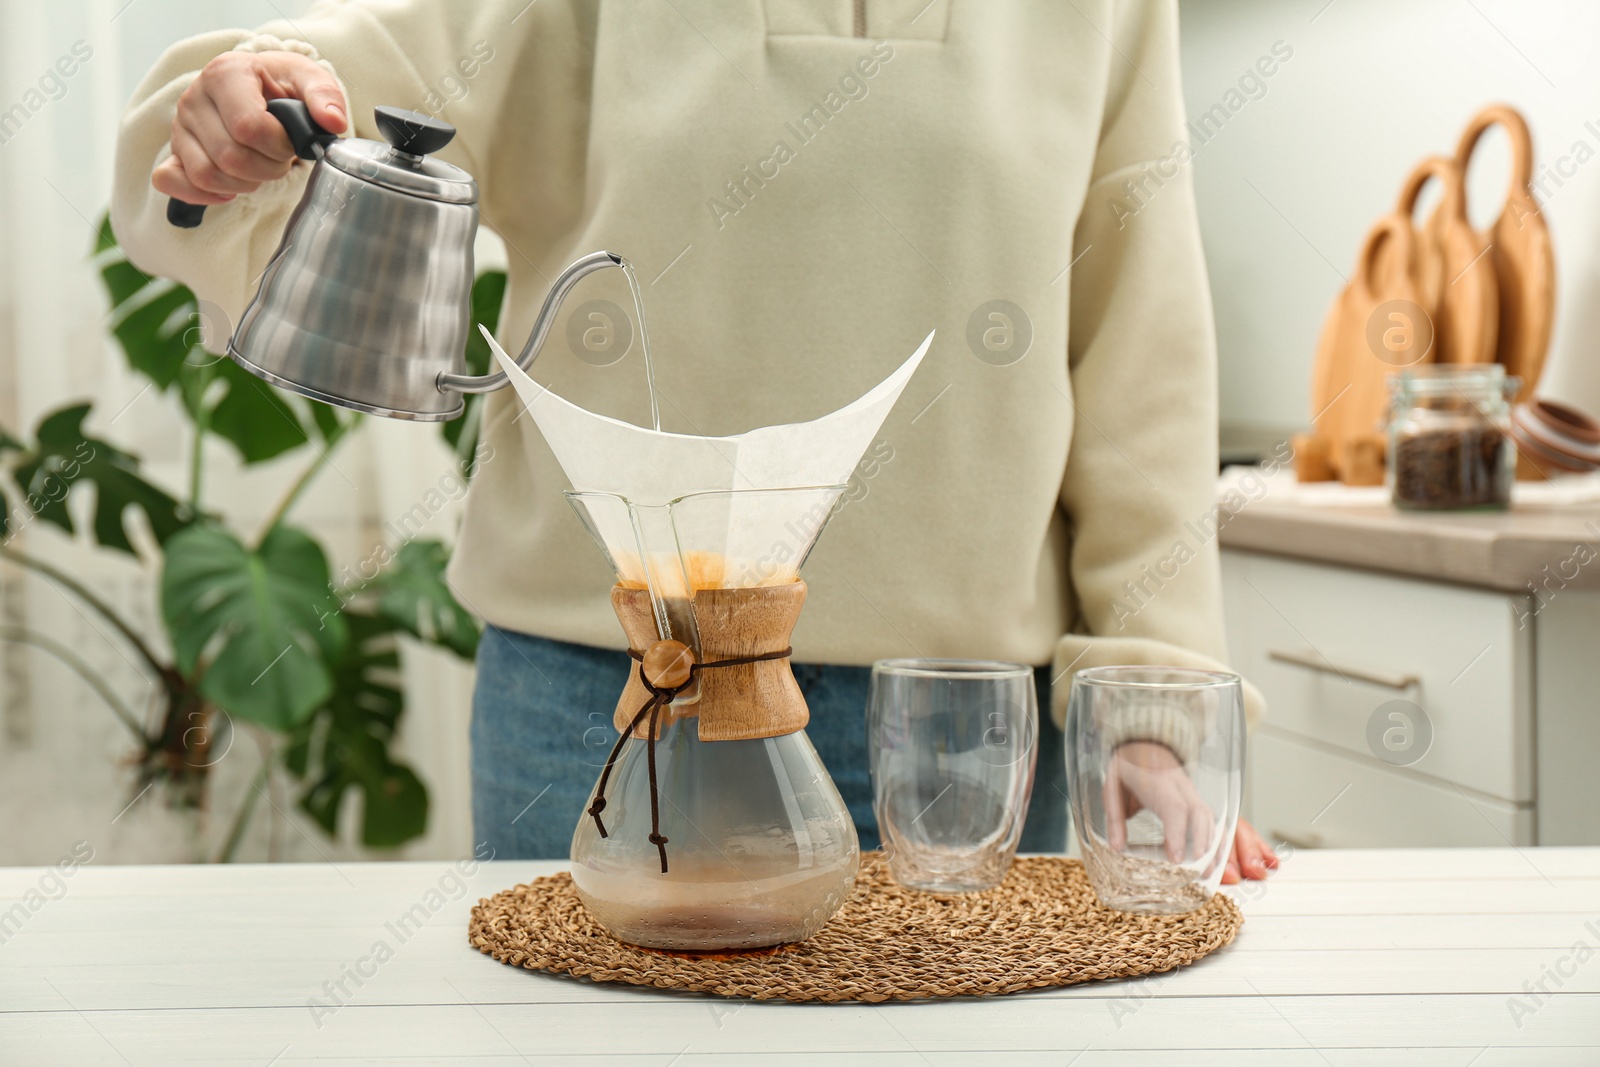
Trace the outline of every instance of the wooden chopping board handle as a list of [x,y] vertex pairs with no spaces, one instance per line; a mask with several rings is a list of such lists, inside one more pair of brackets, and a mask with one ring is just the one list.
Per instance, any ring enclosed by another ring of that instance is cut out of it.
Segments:
[[1453,160],[1447,157],[1435,155],[1422,160],[1408,176],[1401,188],[1396,208],[1400,215],[1412,218],[1421,191],[1430,180],[1438,180],[1443,188],[1443,196],[1437,210],[1465,222],[1465,198],[1462,168]]
[[1485,363],[1494,360],[1498,325],[1498,295],[1489,239],[1474,230],[1467,216],[1464,173],[1453,158],[1436,155],[1423,159],[1403,181],[1395,213],[1411,225],[1421,189],[1436,180],[1444,190],[1441,202],[1417,232],[1416,274],[1422,305],[1432,319],[1437,333],[1436,357],[1440,362]]
[[1463,132],[1456,153],[1455,162],[1464,174],[1483,134],[1492,126],[1500,125],[1507,134],[1511,150],[1511,190],[1527,190],[1532,178],[1533,151],[1530,131],[1522,115],[1508,105],[1496,104],[1485,108],[1473,118]]
[[1496,124],[1506,130],[1511,152],[1511,178],[1497,219],[1482,235],[1490,241],[1500,306],[1495,358],[1522,382],[1517,399],[1521,403],[1535,397],[1549,348],[1555,311],[1555,262],[1548,225],[1531,187],[1533,152],[1531,132],[1522,114],[1507,104],[1492,104],[1470,119],[1457,146],[1456,162],[1464,174],[1485,131]]
[[1412,230],[1404,222],[1391,216],[1380,219],[1368,232],[1358,254],[1355,273],[1350,283],[1357,287],[1361,296],[1369,302],[1380,300],[1378,293],[1390,289],[1397,273],[1407,273],[1413,260]]

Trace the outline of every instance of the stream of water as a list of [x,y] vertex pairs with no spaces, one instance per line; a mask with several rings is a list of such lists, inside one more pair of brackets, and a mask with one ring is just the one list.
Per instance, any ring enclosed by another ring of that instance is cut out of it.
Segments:
[[652,429],[660,431],[660,418],[655,379],[649,344],[642,293],[637,276],[630,262],[624,259],[620,265],[627,279],[630,288],[637,320],[639,337],[645,370],[651,415]]

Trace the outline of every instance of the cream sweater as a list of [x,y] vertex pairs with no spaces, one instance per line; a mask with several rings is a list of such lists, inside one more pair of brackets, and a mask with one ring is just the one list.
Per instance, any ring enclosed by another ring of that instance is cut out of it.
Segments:
[[[605,247],[637,263],[644,289],[665,429],[714,435],[817,417],[877,384],[934,327],[939,333],[805,569],[812,592],[794,640],[798,660],[861,665],[886,656],[986,657],[1055,665],[1057,718],[1065,707],[1067,671],[1117,662],[1219,667],[1225,652],[1215,543],[1204,536],[1217,465],[1214,331],[1188,167],[1172,159],[1184,136],[1175,5],[1171,1],[675,0],[671,3],[564,0],[351,0],[259,29],[215,32],[174,45],[138,87],[121,129],[112,213],[115,231],[140,267],[179,279],[236,318],[279,238],[308,172],[302,163],[283,182],[209,211],[197,230],[170,228],[148,175],[165,154],[176,99],[206,61],[228,49],[295,49],[328,65],[346,90],[357,136],[377,138],[371,108],[386,103],[436,113],[461,131],[442,155],[478,178],[483,224],[503,237],[510,257],[504,344],[519,349],[551,277],[576,256]],[[499,627],[620,648],[606,563],[560,495],[566,484],[545,443],[508,389],[491,397],[485,417],[493,455],[474,480],[450,577],[462,602]],[[617,363],[578,358],[567,321],[591,298],[630,306],[618,271],[588,278],[568,301],[533,375],[588,408],[643,423],[648,413],[637,345]],[[1263,703],[1246,687],[1252,722]]]

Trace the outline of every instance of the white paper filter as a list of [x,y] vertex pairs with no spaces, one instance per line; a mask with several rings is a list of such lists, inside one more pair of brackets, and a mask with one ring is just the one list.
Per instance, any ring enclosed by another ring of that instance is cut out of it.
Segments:
[[[781,489],[845,484],[927,352],[935,335],[931,332],[905,362],[870,391],[844,407],[810,422],[767,426],[722,438],[655,431],[583,409],[530,379],[480,325],[494,355],[576,490],[616,494],[641,507],[661,506],[688,494],[753,489]],[[755,543],[773,523],[773,508],[782,504],[782,494],[760,494],[743,507],[738,496],[729,500],[727,548]],[[599,533],[623,571],[623,558],[638,542],[625,512],[619,512],[590,511]],[[639,545],[649,554],[678,552],[674,544]],[[815,502],[809,494],[794,494],[801,511]],[[779,516],[780,527],[790,516]]]

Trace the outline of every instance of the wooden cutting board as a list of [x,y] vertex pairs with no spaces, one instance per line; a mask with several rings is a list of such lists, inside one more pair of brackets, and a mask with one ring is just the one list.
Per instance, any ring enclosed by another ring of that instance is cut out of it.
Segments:
[[[1469,122],[1453,158],[1435,156],[1424,160],[1405,180],[1394,212],[1377,223],[1364,240],[1354,274],[1331,308],[1316,351],[1311,392],[1313,430],[1294,439],[1297,473],[1301,481],[1342,480],[1349,484],[1376,484],[1382,480],[1386,448],[1382,432],[1388,401],[1387,378],[1407,365],[1432,361],[1471,364],[1498,361],[1520,379],[1519,402],[1534,397],[1549,346],[1554,310],[1554,258],[1548,227],[1530,188],[1533,146],[1526,122],[1514,108],[1497,104],[1486,108]],[[1476,231],[1467,215],[1465,174],[1483,133],[1494,124],[1506,128],[1513,158],[1510,188],[1498,219],[1485,231]],[[1420,229],[1413,219],[1419,194],[1434,181],[1440,184],[1441,200]],[[1521,477],[1536,476],[1526,464],[1518,463]]]
[[1297,473],[1302,481],[1338,479],[1353,486],[1382,484],[1386,446],[1383,430],[1388,402],[1388,376],[1402,367],[1432,360],[1436,346],[1431,317],[1423,310],[1424,290],[1419,278],[1418,239],[1408,215],[1397,212],[1380,218],[1364,239],[1352,277],[1330,311],[1319,341],[1313,372],[1312,395],[1313,432],[1295,439]]
[[1508,134],[1512,156],[1511,177],[1505,204],[1496,222],[1481,235],[1489,243],[1499,296],[1496,359],[1521,380],[1518,401],[1530,399],[1535,393],[1548,350],[1553,322],[1555,298],[1555,269],[1552,243],[1544,216],[1529,187],[1532,165],[1531,135],[1523,116],[1511,106],[1498,104],[1487,107],[1470,121],[1458,145],[1455,162],[1464,175],[1483,132],[1499,124]]
[[1435,335],[1435,362],[1476,364],[1494,362],[1498,343],[1498,308],[1497,281],[1489,234],[1476,232],[1468,219],[1462,169],[1450,157],[1432,156],[1419,163],[1403,184],[1395,212],[1409,222],[1414,218],[1418,196],[1431,181],[1439,183],[1443,195],[1414,243],[1421,306],[1432,317]]

